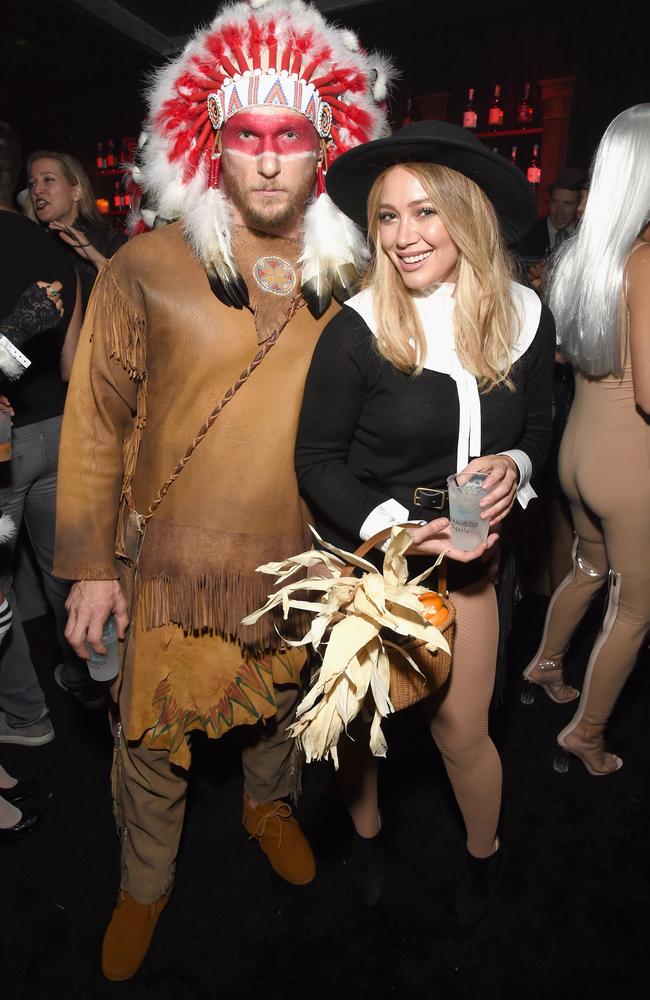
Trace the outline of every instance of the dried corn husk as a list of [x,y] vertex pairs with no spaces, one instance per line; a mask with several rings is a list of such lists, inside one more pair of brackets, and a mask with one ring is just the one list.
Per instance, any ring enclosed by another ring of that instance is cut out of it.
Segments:
[[[331,757],[338,768],[337,744],[342,733],[357,715],[371,692],[373,716],[371,725],[370,744],[373,755],[385,757],[387,748],[381,729],[381,720],[394,710],[389,696],[390,676],[388,647],[400,654],[416,672],[422,673],[414,661],[402,647],[383,638],[382,632],[387,630],[407,638],[422,640],[432,652],[438,649],[450,652],[446,639],[424,616],[425,609],[418,598],[427,589],[421,585],[440,561],[409,582],[405,553],[413,540],[408,530],[395,526],[392,531],[381,572],[370,562],[325,542],[312,527],[312,532],[323,549],[306,552],[283,561],[259,566],[258,572],[275,576],[278,586],[265,605],[245,618],[243,624],[253,625],[266,613],[281,605],[285,620],[292,608],[313,612],[312,626],[303,638],[289,645],[311,645],[323,658],[309,691],[298,707],[295,721],[289,730],[305,751],[307,762]],[[310,569],[309,578],[287,582],[297,571]],[[349,576],[350,565],[363,571],[360,576]],[[314,568],[323,566],[323,576],[314,575]],[[305,599],[304,591],[312,591],[311,599]]]

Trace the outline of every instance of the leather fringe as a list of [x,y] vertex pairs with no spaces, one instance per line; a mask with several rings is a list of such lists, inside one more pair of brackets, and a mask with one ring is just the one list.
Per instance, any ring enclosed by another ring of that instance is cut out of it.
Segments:
[[259,574],[248,572],[229,572],[214,576],[202,576],[198,578],[157,576],[144,579],[138,576],[136,600],[139,620],[145,632],[169,623],[177,624],[187,632],[208,630],[238,644],[245,650],[255,654],[277,650],[282,644],[282,636],[291,638],[306,631],[309,615],[293,615],[286,622],[279,613],[276,617],[265,615],[255,626],[243,626],[240,621],[253,610],[264,604],[271,588],[269,581]]
[[140,381],[145,378],[146,362],[146,320],[134,309],[117,284],[108,263],[101,270],[96,281],[94,290],[97,296],[97,287],[110,283],[111,287],[110,292],[102,296],[103,310],[103,320],[107,334],[107,343],[110,357],[119,361],[132,379]]
[[118,838],[122,841],[124,836],[125,822],[121,796],[123,783],[123,771],[120,751],[121,749],[122,729],[121,722],[113,719],[114,740],[111,773],[111,786],[113,809],[113,815]]
[[306,759],[303,749],[298,745],[298,741],[294,739],[289,759],[289,796],[291,801],[294,806],[298,805],[302,792],[302,771]]

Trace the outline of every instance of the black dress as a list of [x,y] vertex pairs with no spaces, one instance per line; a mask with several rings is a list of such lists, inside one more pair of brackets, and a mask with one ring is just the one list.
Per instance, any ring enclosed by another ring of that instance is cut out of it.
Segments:
[[[369,515],[388,501],[397,501],[414,520],[429,520],[439,515],[413,506],[413,492],[418,486],[445,487],[447,478],[467,463],[459,460],[460,391],[453,377],[438,370],[435,356],[436,330],[425,331],[434,356],[419,376],[404,374],[379,355],[372,330],[350,301],[325,329],[316,348],[306,383],[296,447],[296,467],[300,488],[313,513],[318,530],[325,539],[351,551],[359,545],[361,529]],[[551,439],[551,387],[556,334],[551,313],[528,288],[519,292],[534,313],[533,326],[511,371],[514,391],[502,386],[480,394],[480,454],[493,454],[515,449],[528,457],[533,473],[543,464]],[[441,323],[446,323],[449,311],[441,313]]]

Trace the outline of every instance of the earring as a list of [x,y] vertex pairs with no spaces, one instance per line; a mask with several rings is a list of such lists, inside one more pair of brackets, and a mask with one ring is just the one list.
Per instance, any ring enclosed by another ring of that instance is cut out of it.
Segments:
[[209,188],[214,189],[218,187],[220,171],[220,165],[221,153],[220,142],[221,134],[219,130],[215,136],[210,162],[208,185]]
[[317,197],[319,197],[326,192],[325,179],[328,167],[327,152],[327,147],[325,141],[321,138],[321,150],[317,170],[317,178],[316,182],[317,188]]

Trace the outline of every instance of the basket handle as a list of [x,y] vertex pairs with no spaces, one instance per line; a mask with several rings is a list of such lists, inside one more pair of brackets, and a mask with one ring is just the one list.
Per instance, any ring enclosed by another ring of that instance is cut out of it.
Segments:
[[[390,537],[393,527],[398,526],[403,528],[416,527],[421,527],[420,522],[407,522],[397,525],[392,525],[382,530],[360,544],[354,554],[362,558],[366,556],[376,545],[385,541]],[[444,556],[438,568],[438,585],[440,593],[447,594],[447,560]],[[354,568],[349,567],[350,571]]]

